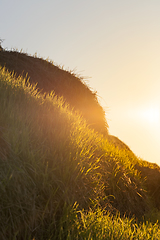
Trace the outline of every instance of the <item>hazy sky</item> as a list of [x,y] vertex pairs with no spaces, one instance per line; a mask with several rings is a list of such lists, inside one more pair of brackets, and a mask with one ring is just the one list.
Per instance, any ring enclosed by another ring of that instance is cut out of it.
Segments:
[[1,44],[6,49],[16,48],[33,55],[36,51],[39,57],[48,58],[70,70],[76,69],[75,72],[86,77],[88,85],[94,90],[98,92],[100,104],[106,109],[106,117],[109,124],[109,133],[118,137],[128,145],[134,152],[138,156],[148,161],[160,164],[160,0],[29,0],[25,1],[19,0],[0,0],[0,38],[6,40]]

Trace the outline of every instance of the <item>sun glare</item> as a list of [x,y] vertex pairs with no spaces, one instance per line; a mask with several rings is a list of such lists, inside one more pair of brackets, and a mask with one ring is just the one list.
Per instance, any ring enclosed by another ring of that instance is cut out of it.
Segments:
[[155,124],[159,123],[160,119],[160,111],[158,107],[150,107],[150,108],[142,110],[141,111],[140,115],[143,119],[144,120],[150,123],[151,124]]
[[136,120],[137,121],[141,121],[143,125],[144,124],[151,124],[151,125],[156,127],[160,126],[160,106],[156,105],[152,105],[154,106],[142,107],[142,106],[137,109],[136,109],[129,111],[129,114],[131,118]]

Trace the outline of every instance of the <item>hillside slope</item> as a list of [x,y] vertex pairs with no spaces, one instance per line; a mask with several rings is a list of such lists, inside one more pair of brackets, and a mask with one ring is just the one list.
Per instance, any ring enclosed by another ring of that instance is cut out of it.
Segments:
[[[37,93],[37,89],[25,84],[24,78],[16,78],[7,73],[4,69],[0,69],[0,184],[0,196],[0,213],[1,217],[0,224],[0,238],[3,239],[26,239],[81,239],[81,238],[66,238],[66,234],[71,234],[70,229],[74,228],[73,235],[75,237],[75,225],[79,236],[79,226],[77,221],[80,221],[79,211],[96,211],[97,207],[101,209],[101,216],[108,211],[116,216],[117,210],[122,217],[125,214],[129,216],[135,215],[139,219],[144,216],[155,207],[155,202],[144,181],[144,177],[138,169],[138,166],[142,168],[143,164],[131,152],[124,150],[119,150],[112,145],[101,135],[88,128],[85,121],[78,115],[73,112],[62,100],[53,95],[43,96]],[[84,229],[81,231],[82,239],[89,239],[83,236]],[[120,221],[124,220],[115,220],[116,225]],[[77,211],[75,216],[74,210],[75,206]],[[58,235],[63,231],[63,237]],[[156,168],[151,164],[150,169]],[[113,221],[111,216],[109,222]],[[85,224],[89,224],[89,219]],[[110,229],[106,230],[106,235]]]
[[[119,150],[115,145],[110,143],[107,138],[88,127],[88,123],[76,112],[72,110],[70,106],[66,104],[63,98],[58,97],[53,93],[45,95],[40,94],[35,86],[30,85],[23,77],[17,77],[0,67],[0,197],[0,240],[23,239],[29,240],[37,239],[107,239],[150,239],[151,231],[154,239],[160,239],[160,233],[159,224],[146,225],[145,221],[141,226],[132,220],[133,215],[140,221],[155,212],[154,217],[154,224],[158,218],[158,213],[160,209],[159,196],[160,168],[155,164],[149,163],[139,159],[128,149]],[[39,59],[45,65],[51,64]],[[124,215],[132,218],[124,219]],[[91,91],[85,86],[87,92]]]
[[121,149],[125,148],[130,151],[129,147],[124,143],[116,137],[108,134],[108,129],[109,127],[106,120],[105,112],[99,103],[95,92],[92,91],[85,83],[82,77],[77,76],[73,73],[64,70],[50,62],[41,58],[34,57],[20,52],[14,51],[6,51],[1,48],[0,55],[0,64],[3,68],[5,66],[10,72],[14,72],[16,76],[20,76],[27,77],[31,84],[37,84],[37,88],[42,92],[51,93],[49,92],[54,91],[57,96],[63,96],[63,99],[73,108],[77,111],[84,117],[88,124],[90,128],[91,128],[107,137],[109,141]]
[[78,78],[75,74],[69,72],[61,69],[53,64],[41,58],[33,57],[23,53],[11,51],[0,51],[0,65],[7,68],[10,72],[15,72],[16,76],[22,75],[24,77],[28,76],[30,83],[34,84],[37,83],[37,87],[41,91],[49,93],[54,89],[55,94],[59,96],[63,96],[63,97],[70,105],[72,107],[79,111],[88,122],[89,125],[97,131],[103,133],[107,133],[108,126],[105,117],[105,113],[103,109],[98,102],[96,94],[87,87],[82,78]]

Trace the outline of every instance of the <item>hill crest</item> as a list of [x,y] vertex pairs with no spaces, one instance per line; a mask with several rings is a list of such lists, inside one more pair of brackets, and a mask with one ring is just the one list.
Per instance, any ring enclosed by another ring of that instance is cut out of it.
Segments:
[[64,98],[71,107],[80,112],[85,119],[86,119],[88,124],[97,131],[101,133],[108,133],[108,126],[107,122],[105,118],[105,112],[99,103],[95,92],[91,91],[88,86],[84,83],[83,79],[68,71],[64,70],[41,58],[30,56],[26,54],[14,51],[0,51],[0,64],[3,68],[5,66],[11,73],[13,70],[16,76],[22,75],[24,78],[27,75],[31,84],[37,84],[38,89],[42,92],[48,93],[54,90],[55,94]]
[[4,51],[0,51],[0,65],[7,68],[10,72],[14,72],[15,76],[20,76],[27,77],[31,84],[36,84],[40,92],[44,93],[44,92],[48,93],[54,91],[57,96],[62,96],[67,103],[76,111],[83,116],[84,119],[86,120],[89,127],[102,134],[111,142],[116,146],[121,149],[126,149],[131,151],[129,147],[126,144],[116,137],[109,134],[108,130],[109,128],[106,118],[105,111],[99,103],[96,93],[89,88],[82,77],[77,75],[71,71],[70,72],[60,68],[60,67],[55,65],[51,62],[37,57],[37,55],[33,56],[28,55],[28,54],[16,51]]

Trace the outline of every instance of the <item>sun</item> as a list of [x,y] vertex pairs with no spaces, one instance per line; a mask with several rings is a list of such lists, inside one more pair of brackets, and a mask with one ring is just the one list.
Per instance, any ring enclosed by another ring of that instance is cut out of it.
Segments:
[[141,110],[140,116],[141,114],[141,119],[142,117],[144,121],[146,121],[151,124],[156,124],[160,123],[160,111],[159,107],[156,106],[152,107],[151,107]]
[[140,121],[142,125],[146,126],[146,124],[152,125],[152,128],[160,128],[160,106],[156,104],[148,104],[148,106],[139,106],[138,108],[130,109],[129,114],[130,117],[135,120],[140,123]]

